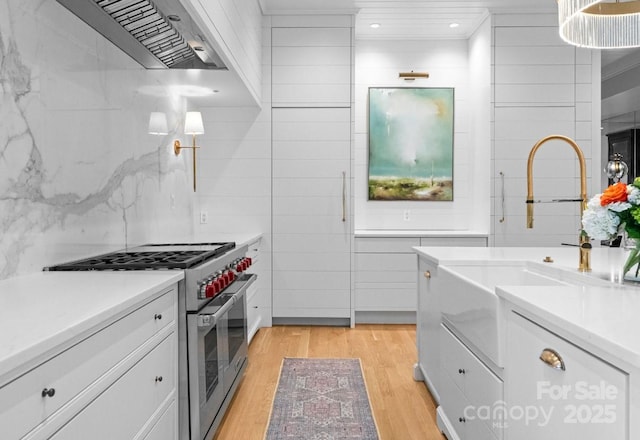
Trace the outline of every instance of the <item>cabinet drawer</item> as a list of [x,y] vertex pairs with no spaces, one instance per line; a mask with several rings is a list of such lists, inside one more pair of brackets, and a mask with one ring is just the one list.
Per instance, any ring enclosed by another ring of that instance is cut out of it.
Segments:
[[177,423],[177,417],[176,402],[174,400],[160,418],[150,431],[144,438],[144,440],[175,440],[178,438]]
[[416,311],[416,291],[415,287],[411,289],[389,288],[384,288],[384,286],[378,286],[378,288],[360,288],[356,287],[355,292],[355,306],[356,310],[388,311],[395,310]]
[[497,437],[491,431],[483,419],[477,415],[476,407],[470,403],[462,392],[449,377],[442,378],[442,385],[441,404],[450,425],[455,431],[460,440],[496,440]]
[[[505,400],[510,408],[538,408],[545,411],[546,415],[539,411],[536,417],[529,420],[515,419],[509,421],[505,432],[508,440],[533,440],[543,438],[618,439],[630,439],[628,430],[629,380],[628,374],[518,314],[512,312],[508,314],[507,329],[507,353],[505,365]],[[539,358],[545,350],[554,350],[564,363],[564,370],[553,368]]]
[[430,247],[431,246],[435,247],[442,246],[451,246],[474,247],[487,247],[487,237],[423,237],[419,240],[421,241],[420,246]]
[[364,253],[355,255],[356,281],[367,281],[371,278],[366,277],[368,273],[382,271],[391,274],[395,272],[412,273],[408,280],[414,282],[416,278],[415,273],[417,265],[417,254],[411,254],[387,253],[386,254]]
[[53,436],[50,440],[68,440],[89,439],[96,440],[133,439],[166,399],[175,394],[175,368],[176,340],[175,333],[172,333],[121,377],[110,387]]
[[416,252],[411,248],[415,246],[420,246],[420,238],[416,237],[395,238],[389,237],[385,238],[363,237],[355,237],[355,253],[402,253],[413,254]]
[[[174,322],[176,297],[176,291],[173,289],[167,293],[106,327],[44,363],[0,389],[0,426],[3,426],[3,438],[20,438],[50,416],[100,377],[158,331]],[[45,389],[54,390],[52,396],[42,396]]]
[[466,364],[468,364],[468,356],[465,352],[466,349],[455,336],[451,334],[449,330],[441,324],[440,327],[440,344],[442,352],[441,365],[443,371],[457,386],[460,390],[464,391],[464,380],[465,378],[461,371]]
[[502,434],[501,429],[501,420],[493,420],[483,411],[487,408],[491,409],[490,415],[496,408],[504,408],[503,399],[503,382],[492,372],[454,335],[443,325],[441,327],[442,367],[449,379],[456,384],[465,397],[470,407],[467,411],[467,420],[483,420],[487,428],[491,430],[497,438],[501,438]]

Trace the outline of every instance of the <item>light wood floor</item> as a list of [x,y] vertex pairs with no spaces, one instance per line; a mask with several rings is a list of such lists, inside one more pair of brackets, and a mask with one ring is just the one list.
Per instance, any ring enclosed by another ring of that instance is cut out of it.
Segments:
[[279,375],[283,357],[356,357],[361,359],[366,384],[381,440],[445,440],[436,427],[434,403],[424,384],[413,380],[412,369],[417,357],[414,325],[359,325],[354,328],[334,327],[322,327],[280,326],[260,329],[249,346],[249,366],[214,440],[262,440],[267,427],[272,402]]

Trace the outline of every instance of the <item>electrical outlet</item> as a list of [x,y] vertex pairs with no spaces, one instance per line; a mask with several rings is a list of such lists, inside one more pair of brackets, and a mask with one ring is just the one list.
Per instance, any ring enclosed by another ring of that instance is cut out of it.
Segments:
[[405,208],[403,217],[404,221],[410,221],[410,210],[406,209]]
[[207,224],[208,222],[208,215],[207,211],[203,210],[200,213],[200,224]]

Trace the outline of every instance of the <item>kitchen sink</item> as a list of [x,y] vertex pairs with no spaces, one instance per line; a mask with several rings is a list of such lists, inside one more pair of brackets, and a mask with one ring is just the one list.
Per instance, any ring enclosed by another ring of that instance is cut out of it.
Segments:
[[438,273],[442,288],[438,291],[443,323],[464,340],[476,354],[489,360],[498,367],[504,367],[501,337],[504,333],[504,323],[501,317],[499,298],[495,292],[496,286],[538,286],[542,289],[546,286],[558,286],[576,284],[575,280],[560,280],[535,270],[535,268],[525,262],[519,263],[511,263],[441,266]]

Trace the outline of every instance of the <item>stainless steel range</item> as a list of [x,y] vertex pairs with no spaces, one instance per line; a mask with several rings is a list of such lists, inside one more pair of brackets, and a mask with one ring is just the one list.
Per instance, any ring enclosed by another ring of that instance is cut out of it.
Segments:
[[252,262],[247,256],[247,246],[236,246],[233,242],[213,243],[150,244],[45,268],[50,271],[125,270],[183,270],[185,276],[178,289],[179,314],[178,321],[179,345],[179,409],[180,439],[199,440],[212,437],[219,425],[247,366],[247,337],[246,292],[249,285],[255,281],[257,275],[246,273]]

